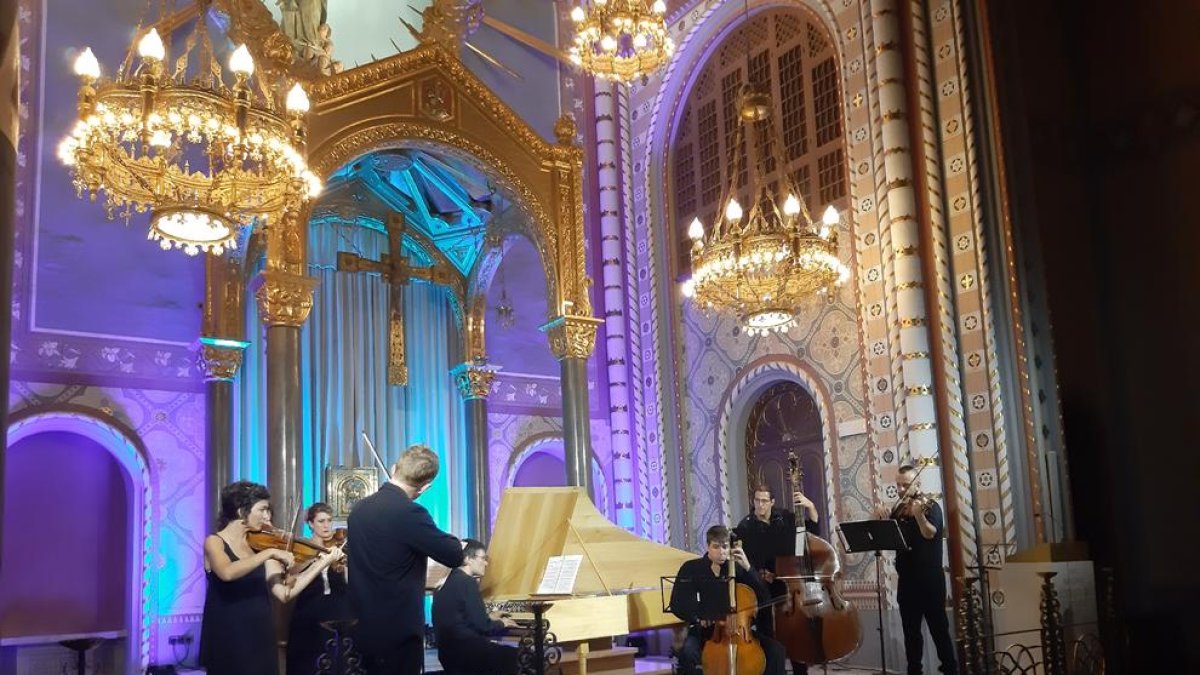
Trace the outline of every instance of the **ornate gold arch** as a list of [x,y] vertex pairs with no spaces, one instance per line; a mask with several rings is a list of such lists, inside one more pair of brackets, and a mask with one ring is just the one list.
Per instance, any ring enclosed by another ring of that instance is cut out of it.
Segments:
[[[354,159],[382,148],[415,147],[447,152],[479,166],[522,211],[526,218],[512,218],[504,226],[528,237],[540,253],[546,280],[552,350],[559,356],[586,356],[593,348],[595,334],[583,246],[582,150],[574,144],[575,124],[566,116],[556,125],[557,144],[546,141],[444,48],[432,43],[326,79],[311,87],[313,106],[309,118],[309,165],[323,178]],[[484,303],[477,299],[487,286],[469,279],[465,310],[467,359],[483,356]],[[493,247],[500,232],[488,234]],[[471,275],[479,275],[479,264]]]

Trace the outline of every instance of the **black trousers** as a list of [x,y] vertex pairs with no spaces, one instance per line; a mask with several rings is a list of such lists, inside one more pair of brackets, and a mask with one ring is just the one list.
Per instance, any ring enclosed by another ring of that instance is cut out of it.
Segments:
[[385,648],[381,649],[376,646],[362,647],[362,653],[364,669],[368,675],[420,675],[424,665],[424,640],[419,636],[412,636],[400,640]]
[[[702,675],[702,655],[704,639],[697,630],[689,630],[681,648],[678,653],[678,663],[680,671],[683,675]],[[766,666],[764,675],[785,675],[785,652],[783,646],[774,639],[759,635],[758,639],[762,646],[766,659]]]
[[950,675],[957,675],[958,671],[955,646],[950,636],[949,625],[945,604],[946,592],[944,581],[940,577],[936,581],[924,580],[914,583],[901,579],[898,590],[898,600],[904,636],[908,675],[923,675],[923,647],[922,620],[927,624],[939,659],[941,672]]
[[515,675],[518,668],[518,649],[512,646],[495,643],[485,638],[463,638],[465,639],[439,643],[438,653],[440,662],[446,675]]

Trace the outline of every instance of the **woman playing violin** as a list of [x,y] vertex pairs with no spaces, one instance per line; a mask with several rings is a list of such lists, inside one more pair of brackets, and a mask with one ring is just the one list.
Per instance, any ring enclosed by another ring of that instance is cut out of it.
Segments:
[[[750,563],[741,548],[731,549],[730,529],[721,525],[713,525],[706,532],[707,551],[704,556],[684,563],[677,573],[670,600],[670,610],[688,625],[686,637],[678,653],[679,669],[685,675],[702,674],[701,655],[704,642],[712,635],[714,622],[707,617],[715,607],[728,608],[728,587],[724,582],[728,580],[728,562],[731,556],[736,564],[735,577],[737,583],[746,585],[753,589],[760,604],[770,600],[770,592]],[[783,646],[772,638],[758,635],[766,660],[765,675],[784,675],[785,654]]]
[[[318,671],[317,662],[323,652],[324,643],[331,634],[320,625],[324,621],[349,619],[350,612],[345,565],[325,566],[319,573],[319,580],[308,585],[296,597],[288,635],[286,665],[288,675],[311,675]],[[335,533],[333,525],[333,510],[328,504],[317,502],[308,507],[306,521],[312,533],[312,541],[331,551],[337,550],[344,541],[344,530]]]
[[294,562],[293,553],[272,547],[255,553],[246,540],[249,533],[270,529],[270,494],[264,486],[247,481],[239,481],[222,488],[217,525],[218,531],[204,539],[204,554],[207,586],[200,641],[200,661],[209,675],[276,675],[278,671],[271,603],[272,595],[283,603],[291,600],[313,581],[323,569],[342,556],[340,550],[319,556],[312,565],[289,583],[285,572]]

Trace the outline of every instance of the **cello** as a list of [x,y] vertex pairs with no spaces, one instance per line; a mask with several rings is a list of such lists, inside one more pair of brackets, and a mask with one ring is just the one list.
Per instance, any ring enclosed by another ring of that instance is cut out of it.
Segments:
[[[796,518],[795,555],[779,555],[776,561],[776,579],[786,583],[786,595],[781,606],[775,607],[775,633],[791,660],[808,664],[819,664],[844,658],[855,651],[861,643],[861,630],[856,608],[841,596],[838,582],[840,562],[836,551],[829,542],[807,531],[804,517],[798,513]],[[794,501],[800,493],[802,474],[796,454],[789,452],[789,474]]]
[[[759,608],[757,595],[751,587],[736,582],[735,561],[731,551],[728,561],[728,587],[730,612],[724,620],[716,623],[712,636],[705,643],[702,650],[702,667],[704,675],[763,675],[766,667],[765,652],[752,631],[753,622]],[[740,548],[740,542],[730,546],[735,550]]]

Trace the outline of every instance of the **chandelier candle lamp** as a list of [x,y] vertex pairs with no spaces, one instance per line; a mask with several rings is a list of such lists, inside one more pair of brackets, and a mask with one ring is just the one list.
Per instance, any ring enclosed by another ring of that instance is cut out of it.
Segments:
[[[802,305],[846,281],[849,272],[838,256],[839,213],[832,205],[826,208],[820,223],[814,223],[793,179],[785,174],[774,185],[767,182],[762,160],[771,150],[785,147],[770,118],[770,98],[748,86],[742,94],[739,122],[731,148],[763,148],[755,154],[754,170],[743,184],[753,195],[747,210],[738,199],[738,184],[746,151],[734,151],[727,175],[731,178],[720,203],[725,205],[723,218],[717,218],[707,233],[699,217],[690,222],[687,232],[693,243],[690,254],[693,275],[683,283],[682,292],[705,310],[732,311],[751,334],[765,334],[791,327]],[[748,143],[747,129],[768,137]]]
[[665,18],[666,8],[665,0],[656,0],[652,3],[645,0],[586,0],[571,11],[571,17],[576,25],[574,44],[569,50],[570,61],[598,78],[609,79],[622,83],[628,83],[647,76],[667,63],[676,48],[667,31]]
[[[305,159],[305,118],[310,102],[298,83],[284,95],[254,77],[255,64],[244,44],[232,52],[228,65],[234,81],[228,86],[214,54],[203,13],[172,70],[164,42],[155,29],[139,30],[124,62],[111,80],[102,79],[99,62],[89,48],[76,58],[75,71],[82,81],[78,94],[78,121],[59,147],[59,159],[71,169],[77,193],[94,201],[103,192],[108,218],[151,211],[148,236],[166,250],[177,248],[192,256],[204,251],[218,256],[235,247],[240,227],[300,208],[322,190],[320,180],[310,172]],[[199,68],[189,77],[187,61],[199,42]],[[140,58],[136,67],[132,67],[134,51]]]

